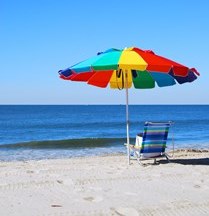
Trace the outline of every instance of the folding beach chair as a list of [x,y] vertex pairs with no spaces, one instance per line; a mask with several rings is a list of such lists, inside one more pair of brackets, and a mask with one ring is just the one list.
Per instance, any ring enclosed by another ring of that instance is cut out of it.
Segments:
[[140,165],[141,164],[142,164],[141,160],[146,159],[154,159],[154,163],[156,163],[156,158],[165,157],[169,162],[168,154],[165,153],[166,144],[168,136],[169,129],[170,127],[173,123],[170,121],[167,122],[145,122],[143,135],[142,139],[142,143],[140,147],[136,148],[134,147],[130,149],[133,150],[133,151]]

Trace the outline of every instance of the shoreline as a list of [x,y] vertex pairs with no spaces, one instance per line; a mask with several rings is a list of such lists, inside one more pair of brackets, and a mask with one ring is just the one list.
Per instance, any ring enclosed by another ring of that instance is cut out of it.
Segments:
[[[1,157],[0,160],[0,164],[3,163],[7,163],[12,162],[10,163],[21,162],[39,161],[58,160],[64,160],[88,158],[100,157],[117,156],[123,156],[127,157],[127,153],[125,149],[124,152],[125,153],[117,152],[112,152],[114,153],[106,152],[102,153],[102,152],[95,154],[97,155],[89,154],[80,155],[66,156],[68,155],[57,157],[57,156],[53,158],[53,157],[48,158],[44,158],[44,156],[41,157],[43,158],[27,159],[15,159],[1,160]],[[174,154],[174,158],[176,154],[185,153],[209,153],[209,147],[208,149],[204,148],[178,148],[180,149],[176,148],[175,147],[174,152],[171,150],[166,152],[170,155]],[[55,149],[55,151],[57,150],[59,149]],[[172,155],[171,160],[173,157]],[[71,149],[72,151],[74,150],[72,149]],[[75,150],[76,152],[76,149]]]
[[[102,153],[98,155],[90,155],[76,156],[52,158],[31,159],[8,160],[9,161],[0,160],[0,168],[3,163],[28,163],[32,162],[36,163],[37,162],[58,161],[77,160],[81,160],[90,159],[94,160],[95,158],[99,158],[118,157],[124,157],[126,163],[127,154],[125,151],[124,153],[116,152],[114,153]],[[173,151],[167,151],[168,155],[170,156],[169,158],[171,161],[171,163],[173,159],[183,157],[185,156],[186,158],[188,157],[197,156],[197,155],[201,156],[205,155],[209,157],[209,149],[205,149],[185,148],[181,148],[179,149],[175,149],[173,153]],[[165,159],[163,158],[158,158],[157,160],[162,161]],[[134,161],[136,159],[131,159],[131,161]],[[151,160],[153,159],[149,159],[147,161]]]
[[205,151],[192,149],[188,150],[184,149],[180,151],[178,149],[170,163],[163,159],[159,159],[157,165],[153,165],[153,160],[146,161],[146,166],[140,166],[136,160],[131,160],[131,165],[127,166],[127,159],[125,154],[120,154],[97,156],[62,159],[55,159],[20,161],[0,162],[0,215],[5,215],[9,216],[18,215],[70,215],[74,216],[83,215],[143,215],[209,215],[209,150]]

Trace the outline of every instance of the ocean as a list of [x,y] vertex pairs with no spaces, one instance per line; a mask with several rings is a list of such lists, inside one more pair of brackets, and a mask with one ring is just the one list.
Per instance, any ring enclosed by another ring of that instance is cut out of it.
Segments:
[[[123,144],[126,142],[126,132],[125,105],[0,105],[0,161],[27,160],[36,160],[54,158],[65,158],[81,156],[88,156],[118,153],[126,153],[126,149]],[[175,149],[184,148],[209,149],[209,105],[130,105],[129,108],[131,142],[134,143],[135,135],[143,131],[144,121],[165,121],[169,120],[175,122],[169,133],[168,150],[172,148],[172,136],[174,136]]]

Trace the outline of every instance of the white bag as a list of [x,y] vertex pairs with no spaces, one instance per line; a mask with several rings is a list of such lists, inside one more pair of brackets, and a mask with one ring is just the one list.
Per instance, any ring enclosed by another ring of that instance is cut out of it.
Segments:
[[141,148],[142,142],[142,137],[137,135],[136,136],[135,146],[133,147],[137,148]]

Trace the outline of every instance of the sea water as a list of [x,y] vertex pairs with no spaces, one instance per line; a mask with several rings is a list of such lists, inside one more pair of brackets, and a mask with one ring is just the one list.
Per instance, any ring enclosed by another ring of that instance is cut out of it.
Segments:
[[[26,160],[33,159],[35,160],[53,158],[63,158],[118,153],[127,153],[123,144],[126,142],[126,110],[124,105],[0,105],[0,160],[6,161],[15,160]],[[134,143],[134,139],[136,134],[143,131],[144,121],[173,121],[174,123],[169,132],[168,148],[172,149],[172,141],[174,137],[175,148],[184,148],[209,149],[209,105],[129,105],[130,131],[131,142]]]

